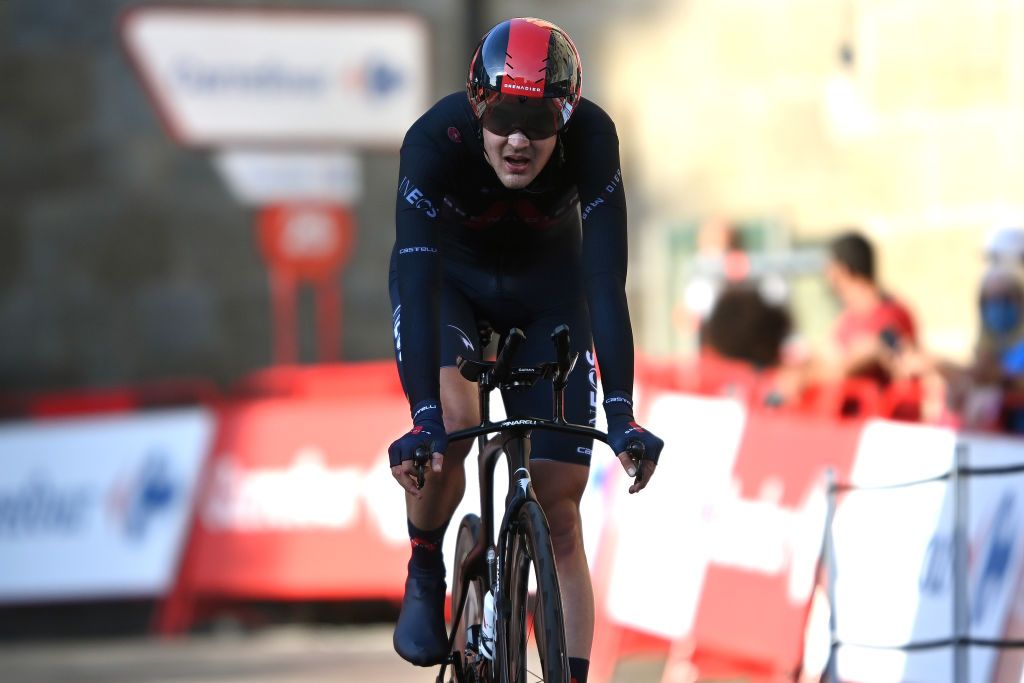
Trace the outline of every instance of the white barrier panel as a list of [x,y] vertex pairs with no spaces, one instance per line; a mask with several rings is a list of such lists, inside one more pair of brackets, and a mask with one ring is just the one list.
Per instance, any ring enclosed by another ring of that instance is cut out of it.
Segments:
[[[675,394],[659,396],[652,405],[646,425],[666,441],[666,449],[658,465],[657,477],[662,483],[660,492],[631,496],[626,491],[626,477],[615,471],[621,482],[610,495],[619,499],[612,521],[620,530],[611,569],[607,609],[616,623],[671,639],[687,634],[692,630],[707,571],[718,549],[727,553],[730,544],[715,538],[715,531],[707,521],[709,510],[724,508],[736,499],[732,473],[746,417],[742,404],[731,400],[707,399]],[[674,542],[666,542],[666,524],[671,526]]]
[[[835,524],[836,567],[836,614],[839,640],[846,642],[891,646],[953,637],[953,500],[950,482],[934,482],[911,487],[874,491],[855,491],[841,497]],[[967,479],[968,617],[971,638],[1001,640],[1024,552],[1024,475],[972,476]],[[951,470],[958,437],[952,430],[878,421],[865,428],[851,482],[863,486],[893,484],[938,476]],[[848,647],[840,648],[839,673],[843,680],[877,683],[916,681],[940,683],[953,680],[953,648],[941,648],[910,653]],[[1024,447],[1019,439],[960,437],[969,453],[963,464],[972,467],[1005,466],[1024,462]],[[969,653],[969,680],[973,683],[990,682],[998,651],[986,648],[972,648]]]
[[213,415],[205,409],[189,408],[111,417],[56,420],[0,426],[0,602],[14,602],[124,596],[154,596],[164,594],[171,585],[183,544],[196,485],[214,428]]

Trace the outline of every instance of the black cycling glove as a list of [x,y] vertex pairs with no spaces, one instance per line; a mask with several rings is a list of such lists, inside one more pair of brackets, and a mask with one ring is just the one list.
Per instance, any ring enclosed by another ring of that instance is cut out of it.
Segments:
[[626,451],[627,445],[633,441],[640,441],[645,446],[644,459],[657,463],[664,444],[663,440],[643,428],[634,421],[632,400],[625,391],[613,391],[607,395],[604,401],[604,405],[608,426],[609,445],[616,454]]
[[435,452],[444,453],[448,442],[439,401],[428,399],[417,404],[411,410],[414,427],[399,439],[393,442],[389,448],[389,460],[392,467],[400,465],[404,461],[414,459],[416,450],[421,445],[429,447],[431,454]]

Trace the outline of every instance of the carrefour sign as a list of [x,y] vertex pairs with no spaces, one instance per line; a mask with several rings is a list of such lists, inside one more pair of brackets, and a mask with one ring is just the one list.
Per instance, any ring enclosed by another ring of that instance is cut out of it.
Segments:
[[0,426],[0,573],[0,603],[91,597],[154,596],[165,594],[173,581],[184,542],[200,471],[207,454],[214,427],[213,415],[203,408],[184,408],[125,415],[10,423]]
[[362,146],[398,146],[406,130],[429,105],[428,70],[430,62],[426,24],[414,15],[394,12],[158,7],[131,8],[122,18],[122,36],[128,53],[173,136],[185,145],[222,146],[244,143],[332,143]]

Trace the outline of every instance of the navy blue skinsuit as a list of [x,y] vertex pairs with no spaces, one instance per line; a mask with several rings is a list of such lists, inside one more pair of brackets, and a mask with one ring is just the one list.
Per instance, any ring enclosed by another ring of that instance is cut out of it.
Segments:
[[[549,335],[558,324],[568,323],[580,360],[566,393],[566,417],[572,422],[593,424],[597,397],[591,334],[601,365],[603,390],[633,392],[633,342],[625,291],[627,260],[626,210],[614,124],[604,111],[588,100],[581,100],[547,165],[525,190],[505,189],[484,157],[480,133],[464,92],[443,97],[410,128],[402,145],[396,213],[396,242],[391,256],[390,281],[396,352],[402,381],[411,405],[439,397],[439,367],[454,365],[457,355],[480,359],[476,320],[487,320],[503,335],[511,326],[522,328],[528,338],[516,360],[518,365],[532,365],[554,357]],[[531,458],[589,464],[591,443],[578,437],[542,432],[533,435]],[[508,415],[551,417],[551,387],[539,385],[525,392],[510,392],[504,396]]]

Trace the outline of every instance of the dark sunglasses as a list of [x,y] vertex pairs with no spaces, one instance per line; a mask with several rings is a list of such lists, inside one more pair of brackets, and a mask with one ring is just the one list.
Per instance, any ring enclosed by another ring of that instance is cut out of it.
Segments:
[[484,128],[496,135],[505,137],[518,130],[531,140],[546,139],[556,134],[559,129],[560,117],[555,102],[549,98],[500,97],[488,104],[481,121]]

